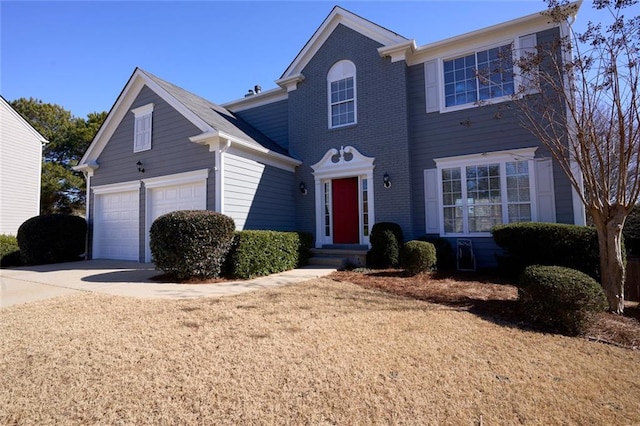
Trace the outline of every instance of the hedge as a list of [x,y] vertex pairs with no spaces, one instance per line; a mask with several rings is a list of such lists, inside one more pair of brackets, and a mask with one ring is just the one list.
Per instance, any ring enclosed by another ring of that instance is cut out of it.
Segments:
[[52,214],[33,217],[24,222],[18,229],[17,238],[22,264],[29,265],[47,264],[80,260],[82,255],[85,251],[87,226],[86,221],[83,217],[59,214]]
[[153,223],[150,230],[150,247],[153,261],[158,269],[173,275],[178,279],[183,280],[191,278],[218,278],[221,274],[222,268],[233,241],[235,226],[233,219],[220,213],[204,210],[186,210],[169,213],[159,217]]
[[493,237],[496,243],[505,250],[504,256],[498,256],[499,268],[508,276],[517,277],[528,265],[556,265],[576,269],[585,273],[599,281],[599,253],[597,233],[594,227],[561,224],[527,222],[523,223],[495,226],[492,231]]
[[310,250],[313,238],[311,234],[294,232],[282,232],[263,230],[244,230],[236,233],[232,249],[227,262],[228,274],[235,278],[248,279],[289,270],[306,263],[310,256]]
[[591,277],[574,269],[557,266],[532,265],[526,268],[520,277],[518,294],[520,309],[525,319],[536,325],[546,329],[571,335],[576,335],[584,332],[590,323],[593,313],[603,311],[607,305],[605,296],[600,284]]
[[20,252],[16,237],[12,235],[8,235],[0,234],[0,267],[5,267],[18,266],[21,264],[20,257]]

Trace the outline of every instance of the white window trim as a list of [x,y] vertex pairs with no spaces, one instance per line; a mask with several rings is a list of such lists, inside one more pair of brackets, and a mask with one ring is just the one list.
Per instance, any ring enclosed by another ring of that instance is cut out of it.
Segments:
[[[508,205],[506,198],[507,194],[505,190],[506,186],[506,179],[505,166],[506,162],[517,161],[528,161],[530,198],[531,210],[531,222],[537,221],[537,207],[535,171],[534,158],[537,147],[531,147],[504,151],[500,151],[434,159],[437,167],[437,171],[439,226],[440,236],[447,237],[491,237],[491,232],[469,232],[467,214],[463,208],[463,216],[465,219],[463,225],[465,232],[459,233],[445,233],[444,222],[442,182],[442,169],[453,168],[458,168],[462,169],[468,166],[489,164],[496,163],[500,163],[501,194],[502,198],[501,205],[504,206]],[[503,208],[503,218],[503,223],[509,223],[504,220],[507,217],[508,211]],[[462,187],[462,192],[466,194],[466,182],[463,178]]]
[[[356,68],[354,63],[348,60],[340,60],[333,65],[327,74],[327,100],[328,122],[328,129],[335,129],[356,125],[358,121],[357,118],[357,85]],[[354,108],[354,120],[353,122],[340,125],[332,125],[332,112],[331,89],[331,83],[337,81],[349,78],[353,77],[353,88],[354,94],[353,98]]]
[[[494,98],[483,101],[478,101],[465,104],[446,107],[445,102],[444,62],[450,60],[487,50],[493,48],[511,44],[513,45],[513,51],[520,55],[521,48],[520,43],[521,38],[533,34],[518,34],[512,38],[504,39],[488,44],[478,45],[466,50],[460,50],[437,59],[438,93],[438,97],[440,108],[440,113],[444,113],[458,111],[477,107],[481,105],[493,104],[505,102],[514,99],[510,95]],[[523,84],[523,79],[520,74],[520,71],[516,64],[518,57],[513,57],[514,65],[513,69],[514,77],[513,81],[514,85],[514,92],[517,93]],[[529,91],[528,94],[535,93],[534,91]],[[426,80],[426,66],[425,68],[425,82]]]
[[[150,103],[131,110],[135,117],[134,120],[134,137],[133,152],[135,153],[150,150],[152,145],[153,125],[153,116],[154,104]],[[148,116],[150,120],[149,125],[149,136],[148,140],[143,147],[136,147],[137,127],[139,121]]]

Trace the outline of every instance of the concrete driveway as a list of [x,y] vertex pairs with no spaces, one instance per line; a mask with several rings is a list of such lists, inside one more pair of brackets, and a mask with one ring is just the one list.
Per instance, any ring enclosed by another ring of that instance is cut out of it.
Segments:
[[212,297],[236,294],[256,289],[280,286],[304,281],[326,275],[336,270],[329,268],[305,267],[251,280],[210,284],[186,284],[162,283],[151,279],[162,273],[154,269],[154,265],[134,262],[106,260],[85,261],[7,269],[0,270],[0,308],[35,301],[82,292],[92,292],[129,297],[178,299],[202,297]]

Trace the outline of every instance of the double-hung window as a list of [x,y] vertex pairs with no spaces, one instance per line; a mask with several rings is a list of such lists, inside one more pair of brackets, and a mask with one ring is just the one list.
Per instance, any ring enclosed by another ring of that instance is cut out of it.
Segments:
[[512,44],[506,44],[451,59],[443,60],[444,82],[444,95],[445,107],[451,107],[480,102],[514,95],[514,81]]
[[152,116],[154,104],[148,104],[131,110],[135,117],[134,126],[134,145],[133,152],[139,152],[151,149],[152,135]]
[[329,115],[329,128],[334,128],[348,125],[356,123],[357,117],[356,92],[356,72],[355,65],[351,62],[346,60],[342,60],[333,65],[327,76],[328,89],[329,101],[328,99]]
[[439,193],[442,219],[441,230],[446,235],[487,234],[496,225],[508,223],[523,222],[534,220],[532,201],[533,185],[532,177],[533,153],[525,152],[526,155],[518,156],[509,155],[483,156],[458,162],[447,159],[437,160],[440,189]]

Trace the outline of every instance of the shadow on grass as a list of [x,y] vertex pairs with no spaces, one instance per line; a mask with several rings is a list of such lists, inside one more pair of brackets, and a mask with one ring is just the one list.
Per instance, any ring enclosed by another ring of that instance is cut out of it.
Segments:
[[492,274],[435,272],[427,274],[411,275],[400,269],[389,269],[385,270],[370,270],[358,272],[348,271],[339,271],[331,275],[334,280],[351,282],[366,288],[374,289],[400,296],[450,307],[456,310],[467,311],[488,321],[505,326],[527,329],[532,329],[522,321],[518,315],[517,294],[516,288],[507,281]]

